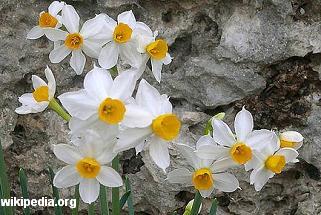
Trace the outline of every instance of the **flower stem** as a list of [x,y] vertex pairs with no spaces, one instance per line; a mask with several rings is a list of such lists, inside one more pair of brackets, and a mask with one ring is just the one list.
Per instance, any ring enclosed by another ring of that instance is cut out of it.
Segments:
[[79,193],[79,183],[75,188],[74,199],[76,199],[76,207],[72,209],[72,215],[78,215],[79,203],[80,194]]
[[60,116],[65,120],[68,121],[72,118],[71,117],[61,106],[54,97],[49,103],[49,107],[53,110]]
[[194,198],[194,202],[192,207],[191,214],[189,215],[197,215],[200,207],[202,198],[199,192],[200,191],[197,191]]
[[95,210],[94,205],[94,203],[92,203],[88,205],[88,215],[94,215],[95,213],[94,208]]
[[100,194],[99,199],[100,203],[101,215],[109,215],[109,211],[107,197],[107,191],[105,186],[101,185],[100,186]]
[[[119,215],[120,213],[120,209],[119,192],[119,188],[117,187],[113,188],[112,189],[112,214],[115,215]],[[118,155],[113,159],[112,164],[112,166],[118,173],[119,169],[119,159]]]

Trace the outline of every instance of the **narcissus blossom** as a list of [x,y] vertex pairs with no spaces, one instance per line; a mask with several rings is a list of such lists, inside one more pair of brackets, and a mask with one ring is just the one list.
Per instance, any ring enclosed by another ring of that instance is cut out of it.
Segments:
[[276,135],[274,135],[274,141],[257,151],[255,150],[253,153],[255,157],[256,163],[252,172],[250,176],[250,184],[254,184],[256,191],[260,191],[270,178],[277,174],[281,173],[287,163],[293,163],[298,162],[297,157],[298,153],[295,149],[291,148],[281,148],[277,139]]
[[55,79],[51,70],[48,66],[45,70],[45,75],[48,81],[48,85],[43,79],[35,75],[32,75],[32,82],[34,90],[32,93],[26,93],[19,97],[19,101],[23,105],[17,108],[16,108],[15,112],[19,114],[23,114],[36,113],[41,112],[47,108],[50,102],[54,97],[55,92],[56,88],[56,84]]
[[177,116],[172,113],[172,106],[167,95],[162,95],[144,79],[142,79],[139,85],[136,96],[135,101],[127,106],[126,118],[123,123],[128,127],[119,134],[119,138],[114,150],[117,152],[126,150],[135,147],[138,154],[144,147],[146,142],[149,149],[149,153],[154,162],[165,171],[165,169],[170,165],[170,159],[168,149],[168,143],[177,137],[180,131],[181,123]]
[[[172,59],[169,53],[168,52],[168,45],[165,39],[156,39],[157,33],[153,34],[151,30],[149,30],[147,35],[139,35],[138,46],[138,51],[141,53],[145,54],[143,58],[144,58],[143,62],[147,62],[149,58],[151,60],[152,72],[156,80],[159,82],[161,81],[161,74],[162,66],[163,64],[167,65],[171,63]],[[144,70],[146,66],[146,63],[144,63],[142,68],[140,68]]]
[[142,62],[142,58],[141,54],[137,50],[137,38],[136,40],[138,34],[147,34],[147,31],[151,31],[145,24],[141,22],[137,22],[134,15],[131,11],[126,11],[118,15],[116,23],[113,19],[106,15],[105,16],[105,24],[102,33],[104,36],[106,45],[102,49],[98,59],[99,65],[107,69],[109,69],[113,67],[117,64],[119,56],[127,63],[133,67],[139,68]]
[[[206,198],[210,196],[214,189],[217,189],[224,192],[233,192],[239,187],[239,183],[235,176],[229,173],[225,172],[227,168],[218,163],[214,162],[208,159],[200,159],[195,153],[193,148],[184,144],[177,144],[177,147],[182,155],[184,157],[191,168],[182,168],[176,169],[168,173],[167,180],[171,183],[175,183],[182,184],[188,186],[192,186],[199,191],[202,197]],[[202,136],[197,144],[204,144],[203,141],[207,141]]]
[[198,156],[204,159],[212,159],[219,160],[216,162],[221,162],[230,167],[245,164],[246,171],[252,169],[255,162],[256,161],[252,159],[253,155],[253,149],[258,149],[263,147],[270,142],[273,136],[273,132],[264,129],[258,130],[253,131],[253,119],[251,113],[244,108],[236,115],[234,124],[236,135],[234,135],[226,123],[221,120],[213,119],[212,123],[213,131],[213,138],[207,137],[207,143],[202,145],[198,145],[196,153]]
[[111,162],[115,155],[110,153],[110,149],[103,150],[95,144],[91,143],[83,143],[78,146],[74,146],[65,144],[59,144],[54,146],[54,153],[58,159],[66,163],[67,165],[57,172],[53,181],[54,186],[58,188],[67,188],[79,184],[79,191],[81,199],[86,203],[91,203],[97,200],[98,196],[99,196],[100,184],[109,187],[120,187],[123,183],[120,175],[112,168],[107,165]]
[[118,125],[124,120],[127,110],[127,105],[133,92],[135,86],[134,73],[124,71],[113,80],[109,72],[106,70],[95,66],[85,77],[84,82],[84,89],[73,92],[68,92],[63,94],[58,97],[62,104],[72,117],[73,117],[70,123],[70,126],[72,133],[78,133],[85,129],[91,128],[101,132],[103,136],[109,135],[118,131]]
[[75,10],[71,5],[67,5],[63,7],[62,14],[62,23],[66,28],[68,32],[58,29],[48,29],[45,33],[48,38],[49,39],[55,42],[62,41],[61,44],[55,46],[53,50],[49,53],[49,58],[52,63],[59,63],[67,56],[71,53],[72,55],[70,59],[70,66],[74,69],[77,74],[82,74],[85,64],[86,58],[83,52],[88,56],[94,58],[98,58],[101,49],[102,43],[100,40],[100,32],[103,26],[104,19],[102,15],[97,15],[96,17],[85,22],[79,31],[79,23],[80,19],[79,16]]
[[299,132],[293,131],[286,131],[279,134],[280,147],[283,148],[287,147],[288,148],[293,148],[297,150],[298,149],[302,146],[304,138],[303,137]]
[[38,21],[38,25],[34,27],[29,31],[27,35],[27,39],[37,39],[44,35],[47,28],[57,28],[61,27],[61,16],[57,14],[61,11],[65,4],[64,2],[54,1],[49,5],[48,10],[48,12],[43,11],[40,13]]

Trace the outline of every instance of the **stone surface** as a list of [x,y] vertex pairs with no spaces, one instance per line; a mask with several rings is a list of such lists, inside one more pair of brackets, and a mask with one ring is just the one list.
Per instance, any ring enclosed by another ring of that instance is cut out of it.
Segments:
[[[172,63],[164,68],[161,85],[155,82],[148,69],[143,76],[162,92],[168,94],[184,124],[180,137],[175,141],[193,145],[202,132],[206,121],[214,114],[225,110],[227,116],[226,121],[232,126],[234,115],[244,104],[253,113],[256,127],[281,130],[294,129],[301,131],[305,137],[305,144],[300,150],[300,162],[287,167],[286,171],[271,180],[261,192],[256,192],[248,183],[249,173],[245,173],[241,167],[233,170],[239,179],[242,189],[230,194],[214,193],[219,202],[219,214],[279,214],[312,215],[321,213],[320,174],[321,166],[320,131],[321,117],[320,99],[321,55],[321,0],[315,0],[201,0],[197,1],[183,0],[142,1],[138,0],[79,0],[66,2],[75,6],[83,21],[103,12],[115,18],[119,12],[132,9],[138,20],[146,23],[154,30],[158,30],[160,37],[166,38],[170,45],[170,52],[174,59]],[[33,0],[29,1],[15,0],[0,0],[0,84],[0,140],[4,148],[14,195],[21,196],[17,175],[19,168],[23,167],[27,172],[31,197],[51,196],[47,166],[52,166],[55,171],[63,164],[55,159],[51,149],[52,144],[69,142],[67,125],[55,114],[50,111],[44,113],[20,116],[13,111],[19,104],[17,100],[18,96],[31,90],[31,75],[35,74],[44,77],[43,72],[47,64],[51,67],[57,79],[57,95],[81,87],[85,73],[91,69],[94,61],[87,60],[84,75],[76,76],[69,65],[68,59],[59,64],[51,64],[47,56],[54,45],[43,38],[31,41],[25,39],[27,33],[37,22],[38,14],[47,8],[51,1]],[[166,175],[151,162],[147,152],[137,155],[131,150],[121,155],[122,173],[128,175],[132,183],[135,207],[138,214],[166,214],[177,210],[180,214],[188,201],[193,198],[193,189],[169,184],[165,181]],[[170,144],[172,163],[169,170],[184,165],[184,161],[175,149],[175,144]],[[43,208],[33,208],[34,214],[51,214],[53,209]],[[203,201],[203,214],[207,214],[210,204],[210,199]],[[65,189],[61,191],[63,197],[70,197],[73,189]],[[82,213],[86,213],[82,204]]]

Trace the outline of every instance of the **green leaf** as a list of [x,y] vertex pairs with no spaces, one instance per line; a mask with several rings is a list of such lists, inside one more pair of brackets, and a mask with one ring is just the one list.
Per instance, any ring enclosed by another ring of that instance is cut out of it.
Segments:
[[58,205],[58,201],[60,197],[59,198],[59,193],[58,189],[54,186],[53,181],[54,177],[54,173],[51,167],[48,167],[50,179],[51,187],[52,185],[53,194],[55,205],[54,207],[55,215],[60,215],[64,214],[62,212],[62,208]]
[[210,211],[209,215],[216,215],[217,210],[217,206],[218,202],[216,198],[214,199],[213,199]]
[[[7,168],[5,163],[3,150],[2,148],[1,141],[0,144],[0,181],[2,189],[2,197],[5,199],[10,199],[10,187],[7,174]],[[7,215],[12,215],[13,213],[13,207],[4,207],[5,213]]]
[[[22,168],[20,168],[19,173],[20,184],[22,193],[22,197],[25,199],[29,199],[28,187],[27,182],[27,178],[25,172]],[[26,215],[30,215],[30,209],[27,205],[27,207],[23,209],[23,213]]]
[[79,193],[79,183],[75,188],[74,199],[76,199],[76,207],[74,208],[72,208],[72,215],[78,215],[79,201],[80,196]]
[[199,192],[200,191],[197,191],[194,198],[194,201],[190,215],[196,215],[198,214],[201,203],[202,198]]
[[[135,211],[134,213],[134,207],[133,205],[132,194],[133,196],[132,191],[128,197],[127,202],[129,213],[129,215],[134,215]],[[127,192],[131,191],[131,187],[129,178],[127,177],[126,176],[125,182],[126,192]]]
[[100,193],[99,198],[100,204],[101,214],[104,215],[109,215],[109,210],[107,198],[107,188],[105,186],[101,185],[100,186]]
[[127,200],[131,193],[131,191],[128,191],[121,197],[120,202],[120,208],[123,208]]
[[94,203],[92,203],[88,205],[88,215],[95,215],[94,207]]
[[[115,215],[120,215],[120,208],[119,191],[119,187],[114,187],[116,188],[112,188],[112,214]],[[112,163],[112,167],[113,167],[115,171],[119,172],[119,159],[118,155],[113,159]]]
[[[0,215],[5,215],[5,209],[0,203]],[[3,192],[2,187],[0,182],[0,199],[3,199]]]

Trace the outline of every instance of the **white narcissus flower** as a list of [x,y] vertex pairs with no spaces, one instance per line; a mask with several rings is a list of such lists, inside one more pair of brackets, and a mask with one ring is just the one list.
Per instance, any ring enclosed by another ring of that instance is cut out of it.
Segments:
[[155,164],[164,170],[169,166],[170,162],[168,147],[168,142],[171,141],[178,136],[181,127],[181,123],[177,116],[172,113],[172,106],[166,94],[162,95],[153,87],[143,79],[142,79],[139,85],[136,96],[135,101],[127,106],[126,118],[124,120],[124,124],[128,127],[119,134],[119,138],[114,149],[115,152],[120,152],[135,147],[138,154],[145,146],[145,141],[147,141],[150,155]]
[[[225,172],[227,168],[215,162],[213,164],[213,160],[203,159],[198,158],[194,151],[194,148],[183,144],[177,144],[177,146],[182,155],[187,161],[190,166],[191,166],[192,170],[186,168],[182,168],[176,169],[168,173],[167,180],[171,183],[175,183],[182,184],[188,186],[192,186],[199,191],[202,197],[206,198],[210,196],[214,189],[217,189],[223,192],[233,192],[239,187],[239,183],[235,176],[229,173]],[[201,137],[197,144],[199,144],[205,140]]]
[[48,8],[48,12],[46,12],[42,11],[39,16],[38,25],[34,27],[29,31],[27,35],[27,39],[37,39],[44,35],[47,28],[57,28],[61,27],[61,25],[60,21],[61,17],[57,14],[61,11],[65,4],[64,2],[54,1],[53,1]]
[[100,32],[103,25],[104,19],[102,15],[98,15],[94,18],[89,20],[84,23],[80,31],[79,30],[79,23],[80,19],[79,16],[75,10],[71,5],[64,5],[62,12],[62,23],[66,28],[68,32],[58,29],[47,29],[45,33],[48,38],[49,39],[55,42],[62,42],[62,44],[56,46],[49,54],[49,58],[52,63],[59,63],[67,56],[71,53],[72,55],[70,59],[70,65],[78,75],[82,73],[86,62],[86,58],[83,52],[88,56],[94,58],[98,58],[101,49],[102,43],[100,40]]
[[103,150],[95,144],[84,143],[77,146],[62,144],[54,145],[54,153],[58,159],[66,163],[67,165],[57,172],[53,181],[54,186],[58,188],[67,188],[79,184],[79,191],[81,199],[86,203],[92,203],[99,197],[100,184],[109,187],[120,187],[123,183],[120,175],[112,168],[106,165],[111,162],[115,155],[116,154],[111,154],[109,149]]
[[196,152],[197,155],[204,159],[210,159],[219,160],[216,162],[221,162],[230,167],[241,165],[245,164],[246,171],[252,169],[255,164],[255,159],[252,159],[253,155],[252,150],[263,147],[270,142],[273,136],[273,132],[264,129],[260,130],[253,130],[253,119],[251,113],[244,108],[239,112],[237,113],[234,124],[236,135],[234,135],[226,123],[221,120],[213,119],[212,123],[213,131],[213,138],[208,138],[207,143],[203,145],[199,145]]
[[32,75],[32,80],[34,91],[33,93],[26,93],[19,97],[19,101],[23,105],[17,108],[16,108],[15,112],[19,114],[23,114],[36,113],[41,112],[47,108],[50,102],[54,97],[55,92],[56,88],[56,84],[55,79],[51,70],[48,66],[45,70],[45,75],[48,81],[48,84],[43,80],[39,77],[35,75]]
[[256,159],[256,164],[250,176],[250,184],[254,184],[256,191],[260,191],[270,178],[272,178],[276,174],[280,174],[287,163],[293,163],[298,162],[297,157],[298,153],[295,149],[291,148],[280,148],[278,140],[276,135],[274,133],[274,140],[268,145],[264,147],[257,151],[254,151],[254,155]]
[[84,89],[73,92],[68,92],[63,94],[58,97],[62,104],[72,117],[69,125],[71,130],[71,134],[80,135],[85,134],[81,131],[90,128],[97,131],[102,134],[102,137],[110,137],[118,133],[118,125],[126,118],[127,106],[128,101],[130,101],[135,85],[134,74],[124,71],[113,80],[109,72],[106,70],[95,66],[91,71],[86,74],[84,81]]
[[172,59],[169,53],[168,52],[168,46],[167,42],[163,39],[155,39],[157,35],[157,33],[153,34],[151,30],[149,30],[147,35],[143,35],[143,34],[138,36],[138,51],[141,53],[145,54],[143,58],[144,58],[142,66],[140,69],[145,70],[146,64],[149,58],[151,60],[152,72],[156,80],[159,82],[161,81],[161,74],[162,66],[163,64],[167,65],[171,63]]
[[296,150],[300,148],[303,144],[304,137],[298,132],[294,131],[286,131],[279,134],[280,147],[283,148],[287,147],[288,148],[292,148],[296,149]]
[[116,23],[113,19],[106,15],[105,16],[105,27],[103,28],[101,33],[104,35],[106,45],[102,49],[98,59],[100,66],[104,68],[109,69],[113,67],[117,64],[119,56],[127,63],[133,67],[137,68],[141,65],[142,61],[142,56],[137,50],[137,43],[136,38],[138,34],[147,34],[147,31],[151,31],[145,24],[141,22],[137,22],[134,15],[130,9],[130,11],[126,11],[118,15]]

